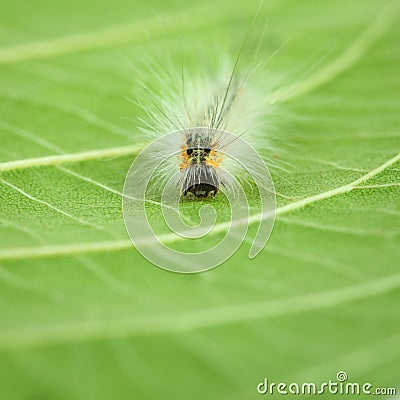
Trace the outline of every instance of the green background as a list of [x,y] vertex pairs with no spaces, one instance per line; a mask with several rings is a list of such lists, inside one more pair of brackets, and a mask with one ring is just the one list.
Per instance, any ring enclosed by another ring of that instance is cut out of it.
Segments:
[[[289,39],[270,64],[264,79],[279,75],[278,94],[288,92],[274,118],[276,125],[274,132],[287,149],[283,160],[292,164],[286,173],[274,177],[278,201],[277,221],[268,245],[257,258],[249,262],[247,242],[223,266],[202,274],[182,275],[166,272],[146,262],[129,243],[122,219],[121,193],[126,172],[145,137],[138,132],[134,121],[141,111],[125,98],[137,94],[138,80],[133,66],[139,65],[146,54],[162,63],[157,48],[190,64],[196,61],[196,52],[209,46],[234,56],[259,3],[252,1],[112,1],[0,1],[0,398],[36,400],[65,399],[257,399],[256,385],[265,377],[277,382],[329,381],[342,369],[352,382],[370,382],[376,387],[398,387],[400,382],[399,263],[400,205],[399,199],[400,53],[399,3],[373,0],[265,1],[261,9],[258,26],[268,17],[270,22],[260,54],[267,57]],[[185,211],[196,216],[196,205],[184,204]]]

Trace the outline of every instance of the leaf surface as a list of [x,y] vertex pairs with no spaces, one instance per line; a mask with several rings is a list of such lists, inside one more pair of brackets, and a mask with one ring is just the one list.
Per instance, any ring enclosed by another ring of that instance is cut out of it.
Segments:
[[[287,173],[274,177],[278,205],[276,222],[270,241],[260,255],[249,262],[247,242],[220,268],[192,276],[167,273],[146,262],[131,245],[122,220],[121,196],[125,175],[134,157],[147,141],[132,122],[141,112],[124,98],[134,95],[138,85],[131,67],[155,46],[185,60],[193,60],[194,43],[214,43],[235,52],[258,5],[253,2],[175,2],[173,7],[163,2],[113,1],[55,3],[44,0],[23,4],[2,0],[0,27],[0,397],[6,399],[212,398],[219,399],[257,398],[256,386],[265,376],[278,382],[329,381],[340,370],[347,371],[350,381],[371,382],[375,386],[393,386],[398,383],[400,351],[398,313],[400,274],[398,266],[400,225],[400,114],[399,3],[366,1],[275,1],[262,8],[261,17],[268,15],[270,21],[262,51],[269,55],[291,38],[268,66],[283,81],[275,96],[285,95],[275,134],[287,145],[285,160],[292,165]],[[185,202],[183,212],[197,222],[198,206]],[[161,225],[159,210],[151,207],[153,223]],[[225,203],[213,202],[220,215],[226,215]],[[223,234],[223,228],[209,239],[211,244]],[[252,220],[257,220],[257,210],[252,210]],[[249,238],[256,233],[252,223]]]

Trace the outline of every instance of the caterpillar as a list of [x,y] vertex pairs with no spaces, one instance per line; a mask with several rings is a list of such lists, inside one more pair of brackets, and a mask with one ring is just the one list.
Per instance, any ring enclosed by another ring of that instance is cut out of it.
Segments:
[[[269,170],[277,165],[272,156],[276,151],[273,138],[269,130],[272,116],[276,107],[269,96],[273,79],[262,79],[265,75],[260,73],[270,59],[257,61],[262,39],[258,43],[249,64],[241,63],[244,50],[248,41],[248,32],[234,60],[228,57],[199,58],[199,62],[191,66],[189,74],[183,64],[179,66],[163,57],[163,62],[147,60],[138,70],[138,75],[142,77],[140,83],[143,93],[136,101],[142,111],[139,117],[139,129],[151,142],[134,160],[128,172],[124,187],[123,207],[125,224],[132,242],[142,255],[154,264],[168,270],[187,273],[204,271],[221,264],[237,250],[245,238],[250,219],[247,193],[254,191],[258,194],[260,212],[251,218],[259,225],[248,256],[252,259],[262,250],[272,230],[275,216],[275,190]],[[199,211],[201,223],[195,226],[185,223],[180,212],[180,204],[182,200],[212,201],[220,196],[230,203],[230,220],[219,224],[215,230],[216,213],[210,213],[210,207],[202,206]],[[193,239],[189,248],[194,249],[195,244],[213,230],[227,233],[216,246],[200,252],[184,252],[168,247],[164,241]],[[157,236],[147,217],[146,202],[161,205],[161,214],[170,233]],[[213,61],[213,69],[206,61]]]
[[266,95],[272,91],[272,80],[261,80],[257,74],[264,69],[269,59],[257,62],[261,39],[254,54],[250,65],[240,66],[241,58],[248,39],[247,35],[236,57],[233,61],[228,57],[215,56],[213,68],[204,63],[205,58],[199,57],[201,61],[187,73],[183,64],[179,67],[172,62],[157,63],[149,60],[140,68],[148,73],[141,83],[145,96],[136,100],[142,111],[143,116],[139,117],[139,130],[152,141],[173,132],[181,132],[180,137],[174,136],[175,141],[170,141],[167,149],[161,149],[153,156],[160,158],[166,150],[175,152],[177,156],[165,162],[157,172],[157,177],[154,181],[156,189],[163,186],[159,184],[169,179],[173,173],[179,170],[179,178],[176,183],[181,189],[181,196],[196,199],[210,199],[216,196],[222,186],[226,188],[231,184],[223,171],[228,170],[243,183],[244,175],[226,155],[237,156],[256,174],[263,168],[245,154],[245,149],[240,149],[228,140],[224,132],[232,133],[257,149],[262,150],[270,169],[280,166],[270,155],[279,152],[269,131],[271,124],[269,117],[273,115],[276,106]]

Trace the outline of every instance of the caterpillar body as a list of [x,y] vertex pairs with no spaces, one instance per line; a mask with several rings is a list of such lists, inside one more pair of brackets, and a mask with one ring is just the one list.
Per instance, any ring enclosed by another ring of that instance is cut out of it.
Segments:
[[176,184],[181,186],[181,194],[187,197],[200,199],[213,198],[218,192],[221,186],[227,187],[230,183],[222,170],[228,170],[242,182],[245,177],[236,167],[231,158],[225,155],[237,156],[245,162],[247,167],[255,172],[263,168],[246,154],[246,149],[236,145],[235,141],[229,140],[224,132],[228,132],[243,139],[250,145],[263,151],[264,157],[268,157],[268,165],[273,168],[277,163],[269,156],[277,150],[268,131],[271,124],[268,118],[276,107],[268,101],[266,94],[270,90],[263,81],[252,86],[249,79],[260,66],[252,67],[239,71],[235,63],[230,63],[224,59],[217,68],[217,72],[212,72],[208,69],[192,73],[188,81],[185,77],[184,72],[153,65],[145,70],[151,70],[150,76],[157,82],[150,86],[143,82],[147,98],[138,102],[146,116],[139,118],[140,124],[139,129],[153,140],[157,139],[172,132],[181,131],[181,138],[173,136],[166,149],[159,149],[160,153],[175,151],[176,157],[163,164],[157,173],[156,188],[161,187],[157,182],[168,180],[175,171],[180,170],[180,176]]
[[[250,219],[249,192],[258,201],[250,206],[261,210],[250,218],[259,225],[248,256],[252,259],[262,250],[272,230],[275,216],[275,192],[269,169],[277,166],[270,154],[277,153],[270,132],[270,118],[275,108],[267,94],[271,91],[273,80],[257,79],[257,72],[262,71],[266,61],[242,67],[240,61],[247,38],[243,43],[237,57],[233,62],[227,57],[203,58],[187,73],[183,65],[178,68],[171,62],[156,63],[149,61],[140,69],[148,74],[140,83],[146,94],[137,100],[142,112],[138,129],[150,139],[150,144],[136,157],[128,172],[124,187],[123,207],[125,224],[132,242],[142,255],[157,266],[176,272],[195,272],[204,271],[221,264],[237,250],[245,238]],[[196,253],[187,253],[170,248],[153,231],[146,213],[146,202],[150,197],[152,206],[158,204],[167,229],[173,235],[167,234],[164,239],[176,238],[192,240],[191,249],[215,228],[217,215],[210,205],[202,205],[199,210],[200,224],[194,226],[185,222],[180,211],[181,199],[200,200],[209,200],[223,195],[230,209],[229,220],[219,224],[216,232],[227,232],[222,241],[210,249]],[[203,61],[212,59],[218,61],[214,68],[208,68]],[[256,148],[264,154],[262,158]]]

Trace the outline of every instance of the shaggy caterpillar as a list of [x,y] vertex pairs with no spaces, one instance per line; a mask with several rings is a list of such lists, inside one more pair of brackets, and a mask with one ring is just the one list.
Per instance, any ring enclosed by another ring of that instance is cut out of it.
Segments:
[[[254,160],[239,143],[229,138],[226,132],[241,138],[250,145],[262,151],[264,156],[268,158],[268,166],[273,168],[276,164],[270,155],[277,152],[269,130],[270,124],[268,118],[276,107],[268,99],[267,93],[271,91],[272,85],[260,80],[257,75],[265,66],[268,60],[254,65],[260,45],[253,56],[253,62],[246,67],[240,65],[242,54],[247,41],[247,36],[235,61],[231,62],[228,57],[221,58],[215,57],[218,65],[214,69],[204,66],[204,59],[200,57],[199,64],[188,73],[183,66],[178,67],[167,63],[158,65],[149,61],[143,69],[149,72],[148,79],[141,82],[146,94],[137,101],[145,116],[140,118],[139,130],[151,139],[155,140],[172,132],[181,132],[180,136],[173,135],[165,148],[160,148],[154,156],[166,160],[156,174],[154,191],[163,186],[159,182],[166,182],[179,168],[180,174],[176,184],[180,186],[182,196],[200,199],[213,198],[221,187],[227,188],[233,183],[223,171],[228,171],[241,182],[248,180],[241,169],[237,169],[231,159],[237,156],[250,171],[250,175],[262,173],[265,166]],[[178,155],[174,158],[166,157],[171,151]]]
[[[204,271],[221,264],[237,250],[245,239],[250,220],[259,224],[248,257],[253,258],[262,250],[272,230],[275,214],[275,195],[273,183],[265,159],[271,169],[275,164],[271,156],[276,152],[270,132],[270,119],[275,107],[267,95],[271,90],[271,85],[258,78],[268,60],[259,63],[241,64],[243,53],[248,39],[247,35],[235,60],[231,62],[228,57],[198,58],[198,62],[187,71],[183,65],[177,67],[163,59],[162,63],[149,62],[137,72],[141,77],[144,70],[149,75],[140,82],[146,94],[136,101],[142,109],[139,130],[150,139],[150,143],[135,159],[127,175],[124,187],[123,207],[125,224],[132,242],[141,254],[154,264],[168,270],[186,273]],[[196,226],[186,224],[180,211],[182,197],[201,200],[213,198],[217,195],[229,203],[230,219],[216,224],[217,215],[210,205],[204,205],[199,209],[200,223]],[[218,244],[204,251],[192,252],[177,251],[165,244],[169,241],[191,240],[189,248],[193,250],[212,231],[226,234]],[[151,226],[146,207],[150,199],[152,207],[158,204],[168,232],[158,236]],[[261,211],[250,216],[249,194],[254,197],[254,192],[258,198],[257,208]],[[215,61],[214,68],[206,68],[209,60]],[[252,58],[257,58],[261,40]],[[263,153],[263,159],[258,151]]]

